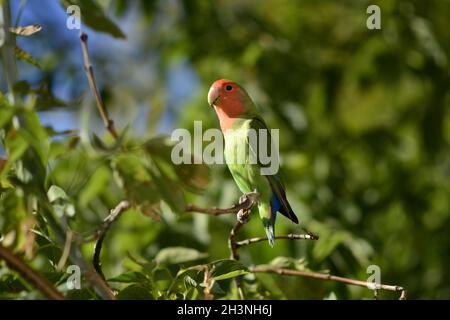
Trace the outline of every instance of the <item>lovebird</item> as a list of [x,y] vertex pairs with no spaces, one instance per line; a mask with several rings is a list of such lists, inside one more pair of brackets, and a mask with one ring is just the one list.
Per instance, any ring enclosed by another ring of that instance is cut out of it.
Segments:
[[[269,243],[273,247],[275,239],[275,224],[277,211],[298,225],[298,219],[291,207],[286,197],[285,188],[278,173],[270,175],[263,175],[260,169],[264,167],[258,156],[257,161],[251,161],[250,152],[256,153],[255,143],[250,143],[249,132],[252,128],[258,133],[260,129],[266,130],[268,138],[261,143],[267,144],[265,150],[271,150],[270,145],[272,143],[269,130],[263,119],[259,116],[255,105],[246,91],[236,83],[222,78],[213,83],[208,93],[208,104],[214,108],[219,120],[225,143],[224,150],[224,157],[228,167],[239,189],[244,194],[256,191],[260,196],[257,206]],[[246,150],[244,161],[238,161],[237,150]],[[256,146],[260,146],[262,136],[256,135],[257,142]]]

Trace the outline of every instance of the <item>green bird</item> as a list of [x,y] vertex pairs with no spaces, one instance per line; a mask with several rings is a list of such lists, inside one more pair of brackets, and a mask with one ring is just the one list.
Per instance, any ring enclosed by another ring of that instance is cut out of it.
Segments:
[[[277,211],[297,224],[298,220],[287,199],[284,186],[277,171],[272,174],[263,173],[263,169],[268,169],[267,158],[263,161],[259,151],[261,146],[265,147],[266,153],[271,150],[272,144],[270,133],[263,119],[259,116],[255,105],[246,91],[239,85],[231,81],[223,79],[213,82],[208,94],[208,102],[215,110],[219,120],[225,143],[224,156],[228,167],[237,185],[242,193],[246,194],[256,191],[260,195],[258,203],[259,216],[262,220],[270,245],[274,246],[275,236],[274,229]],[[279,163],[276,155],[270,154],[271,159]],[[266,135],[258,133],[266,131]]]

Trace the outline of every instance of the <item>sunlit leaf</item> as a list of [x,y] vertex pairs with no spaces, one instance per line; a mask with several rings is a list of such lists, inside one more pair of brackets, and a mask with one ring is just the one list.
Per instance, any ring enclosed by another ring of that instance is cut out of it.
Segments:
[[217,280],[222,280],[232,278],[239,276],[244,275],[248,273],[248,269],[239,261],[233,260],[224,259],[224,260],[215,261],[209,264],[209,268],[211,271],[211,275],[212,279]]
[[14,33],[15,35],[22,36],[29,36],[42,30],[42,27],[39,25],[36,24],[32,25],[24,26],[12,27],[10,28],[10,32]]
[[171,247],[165,248],[160,250],[156,256],[155,261],[159,264],[171,265],[189,262],[197,260],[202,259],[208,256],[206,253],[203,253],[194,249],[182,247]]
[[75,215],[75,208],[71,201],[64,190],[56,185],[52,185],[47,192],[48,200],[52,204],[55,211],[60,217],[64,215],[70,216],[70,217]]

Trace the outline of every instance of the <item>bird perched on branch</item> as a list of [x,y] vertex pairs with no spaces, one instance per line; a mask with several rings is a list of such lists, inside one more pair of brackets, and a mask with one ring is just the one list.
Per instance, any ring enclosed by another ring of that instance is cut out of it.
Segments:
[[[268,163],[268,159],[274,161],[278,166],[278,150],[273,154],[274,141],[263,119],[259,116],[255,105],[246,91],[236,83],[223,79],[213,82],[208,94],[208,104],[214,108],[219,119],[225,142],[224,154],[227,165],[239,189],[245,194],[255,192],[259,193],[258,210],[270,244],[273,247],[275,238],[274,229],[277,211],[281,213],[295,223],[299,222],[287,199],[284,186],[279,175],[277,166],[273,170],[273,163]],[[266,155],[270,151],[270,158]]]

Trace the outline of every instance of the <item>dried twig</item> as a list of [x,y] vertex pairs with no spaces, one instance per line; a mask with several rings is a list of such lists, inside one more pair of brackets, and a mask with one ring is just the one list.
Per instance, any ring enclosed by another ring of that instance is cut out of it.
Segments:
[[37,289],[43,294],[50,299],[57,300],[63,300],[64,296],[42,275],[24,263],[21,259],[8,249],[0,244],[0,258],[6,261],[7,265],[12,269],[19,273],[27,280]]
[[363,281],[336,276],[317,272],[305,271],[292,270],[290,269],[276,268],[264,266],[257,266],[248,269],[254,273],[273,273],[281,275],[295,276],[311,278],[328,281],[332,281],[344,283],[351,285],[365,287],[372,290],[384,290],[397,292],[401,292],[400,299],[402,300],[406,299],[406,291],[403,287],[392,285],[378,284],[371,282]]
[[98,110],[103,121],[105,127],[116,140],[118,139],[118,135],[114,125],[114,121],[110,117],[107,109],[99,93],[94,74],[92,66],[90,62],[88,50],[87,45],[88,36],[83,31],[80,35],[80,38],[82,46],[83,57],[84,63],[84,67],[91,91],[95,97]]
[[93,264],[95,269],[102,278],[105,279],[101,266],[100,256],[104,239],[106,235],[106,233],[109,229],[113,222],[117,220],[121,215],[125,211],[131,207],[131,202],[124,200],[119,203],[111,212],[110,215],[105,218],[101,226],[97,231],[96,235],[97,241],[94,249]]

